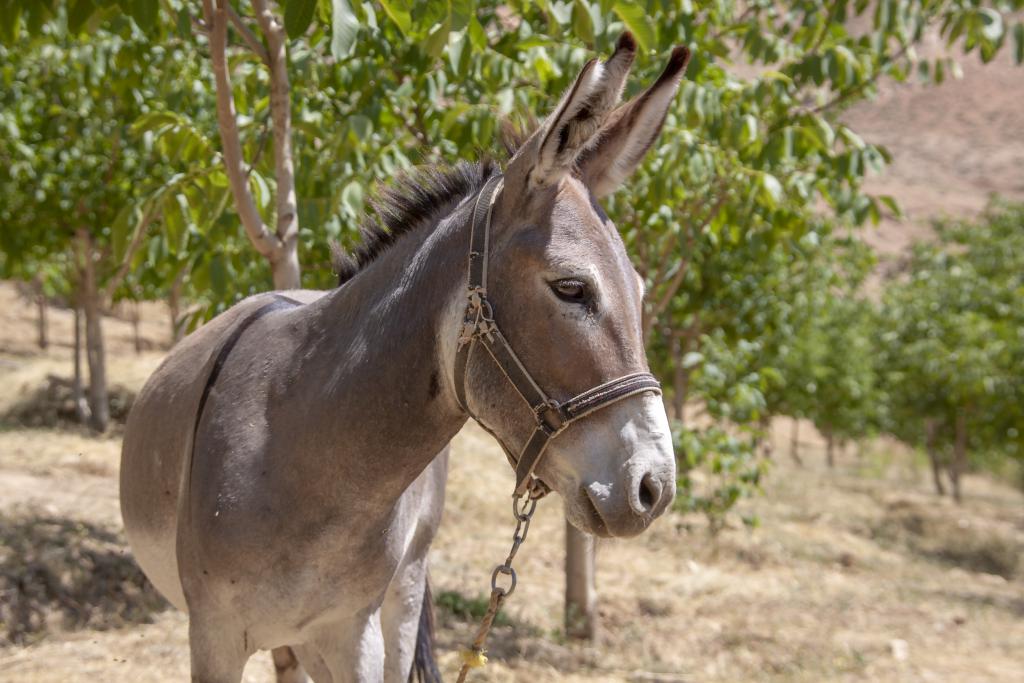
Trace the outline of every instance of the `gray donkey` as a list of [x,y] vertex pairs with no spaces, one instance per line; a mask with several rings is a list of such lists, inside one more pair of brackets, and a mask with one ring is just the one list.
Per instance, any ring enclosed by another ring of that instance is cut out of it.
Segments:
[[[627,33],[607,62],[588,62],[551,117],[515,151],[504,172],[489,162],[413,171],[386,191],[358,258],[341,266],[343,285],[329,292],[297,291],[256,295],[240,303],[179,343],[145,385],[127,422],[121,466],[121,506],[129,543],[147,576],[172,603],[188,612],[193,682],[237,683],[252,652],[273,648],[280,680],[304,680],[303,668],[318,682],[405,681],[414,673],[414,653],[430,654],[426,556],[442,514],[449,442],[471,416],[499,440],[517,471],[519,493],[548,487],[563,496],[567,518],[581,530],[609,538],[640,534],[674,497],[675,465],[667,419],[656,381],[648,373],[641,333],[642,281],[632,266],[616,228],[597,204],[635,169],[658,134],[688,61],[687,49],[676,48],[659,80],[634,100],[617,106],[636,47]],[[415,671],[436,675],[436,666],[425,655]]]

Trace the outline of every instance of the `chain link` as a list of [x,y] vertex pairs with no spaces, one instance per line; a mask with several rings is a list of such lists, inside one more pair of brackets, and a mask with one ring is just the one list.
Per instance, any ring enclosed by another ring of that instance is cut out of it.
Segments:
[[[464,683],[470,669],[482,666],[486,661],[484,646],[492,624],[502,604],[514,591],[517,585],[517,576],[512,563],[519,549],[527,537],[531,520],[536,510],[538,499],[547,492],[535,486],[526,497],[519,495],[513,495],[513,513],[517,523],[513,535],[512,546],[504,562],[496,566],[491,577],[491,593],[487,611],[482,620],[471,647],[462,653],[464,662],[457,679],[458,683]],[[501,575],[507,576],[509,582],[507,586],[498,585]]]

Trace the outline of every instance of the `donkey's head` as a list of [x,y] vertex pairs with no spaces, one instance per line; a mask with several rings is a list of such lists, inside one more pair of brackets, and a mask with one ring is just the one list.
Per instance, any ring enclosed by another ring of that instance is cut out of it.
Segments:
[[[494,308],[496,322],[535,381],[553,399],[563,401],[601,383],[648,369],[641,331],[642,280],[632,266],[616,228],[597,201],[617,188],[631,174],[656,139],[690,56],[685,48],[675,48],[665,71],[650,88],[625,105],[617,106],[635,53],[635,41],[626,33],[607,62],[588,62],[551,117],[515,152],[492,210],[487,295]],[[648,392],[633,395],[574,422],[551,441],[534,474],[564,497],[567,518],[580,529],[603,536],[632,536],[642,531],[671,504],[675,489],[675,462],[665,408],[659,395]],[[529,410],[499,367],[482,352],[474,353],[467,375],[468,407],[513,451],[526,442],[535,426]]]

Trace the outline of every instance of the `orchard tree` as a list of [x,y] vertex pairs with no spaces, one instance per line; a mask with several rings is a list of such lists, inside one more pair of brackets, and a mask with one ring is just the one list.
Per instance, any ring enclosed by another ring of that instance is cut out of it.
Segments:
[[155,91],[160,80],[168,76],[183,56],[151,45],[134,20],[117,16],[82,42],[76,37],[85,28],[70,14],[43,24],[35,35],[25,35],[9,46],[0,46],[6,86],[0,94],[5,127],[0,143],[0,193],[14,199],[14,210],[4,210],[2,238],[6,270],[24,273],[62,255],[73,263],[74,300],[84,313],[89,374],[89,403],[93,428],[103,431],[109,419],[101,312],[118,296],[135,253],[139,250],[157,209],[137,210],[131,203],[155,166],[134,141],[130,126],[142,111],[140,104]]
[[1024,398],[1024,314],[1019,303],[1024,292],[1024,206],[995,204],[980,221],[938,224],[938,243],[917,245],[906,272],[888,286],[881,310],[879,344],[884,355],[881,363],[889,413],[888,429],[904,442],[924,448],[930,458],[937,493],[943,494],[942,473],[947,472],[955,500],[962,499],[961,477],[969,467],[971,455],[1021,459],[1024,454],[1024,418],[1019,408]]

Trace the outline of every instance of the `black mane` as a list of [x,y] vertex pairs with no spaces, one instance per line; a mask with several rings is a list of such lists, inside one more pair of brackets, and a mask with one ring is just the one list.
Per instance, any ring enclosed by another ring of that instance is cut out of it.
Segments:
[[465,197],[478,191],[489,178],[501,170],[495,162],[487,159],[478,163],[460,162],[453,166],[437,165],[414,168],[399,175],[393,183],[383,189],[371,205],[376,216],[370,213],[361,225],[362,242],[355,251],[353,257],[336,244],[332,249],[332,263],[340,287],[386,250],[401,236],[417,230],[431,230]]

